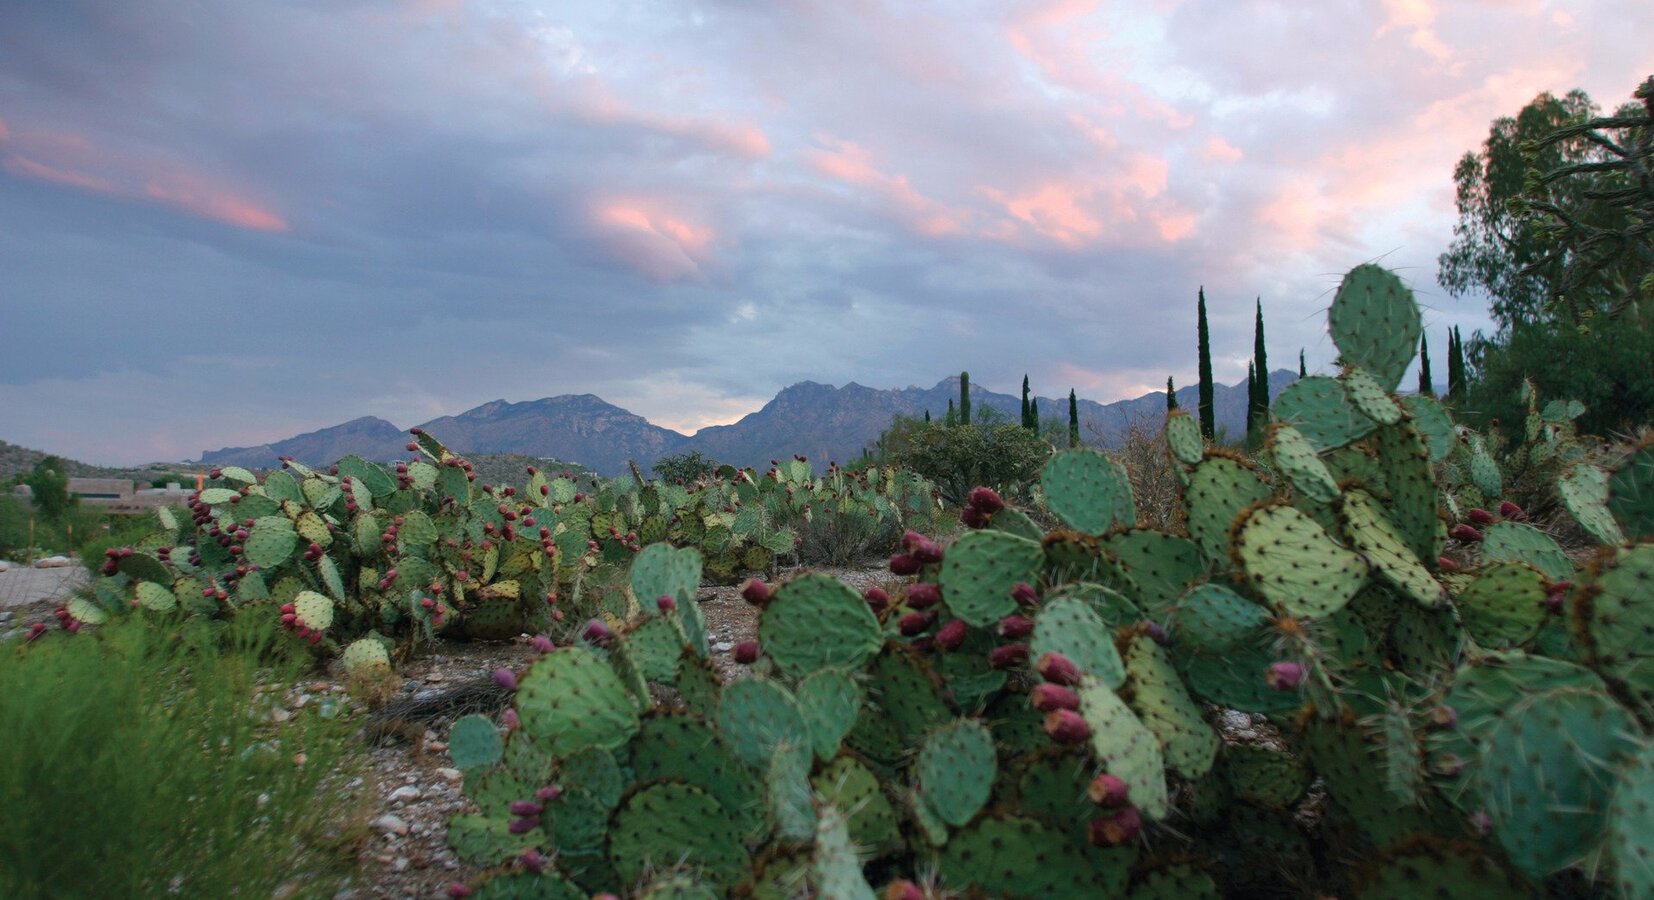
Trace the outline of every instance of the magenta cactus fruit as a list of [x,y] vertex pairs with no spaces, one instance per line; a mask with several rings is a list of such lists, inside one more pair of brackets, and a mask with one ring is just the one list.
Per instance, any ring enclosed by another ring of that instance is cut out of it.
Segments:
[[1527,521],[1527,515],[1523,509],[1518,505],[1511,501],[1505,500],[1500,503],[1498,511],[1500,516],[1504,518],[1516,521]]
[[524,834],[540,826],[540,819],[537,817],[525,817],[514,819],[508,824],[508,833],[515,835],[519,835]]
[[1430,723],[1432,727],[1443,730],[1449,730],[1455,728],[1458,720],[1456,711],[1453,707],[1443,704],[1432,708],[1430,715]]
[[542,803],[548,803],[557,799],[562,793],[560,786],[554,785],[548,785],[537,790],[535,796],[538,801]]
[[1112,774],[1102,773],[1094,778],[1087,787],[1087,797],[1095,804],[1101,807],[1113,809],[1129,806],[1129,787],[1123,780]]
[[1033,586],[1025,582],[1017,582],[1011,589],[1010,593],[1013,600],[1020,606],[1027,608],[1038,607],[1040,600],[1038,593]]
[[904,614],[898,621],[898,627],[901,634],[910,637],[920,634],[929,628],[935,619],[935,613],[927,611],[923,612],[916,611]]
[[733,655],[736,662],[745,665],[750,665],[756,661],[760,654],[760,647],[757,641],[748,640],[739,642],[734,646]]
[[1003,637],[1013,640],[1019,640],[1031,634],[1034,624],[1033,620],[1019,615],[1010,615],[1001,619],[998,624],[998,633]]
[[663,594],[656,598],[656,603],[657,607],[663,614],[672,612],[676,610],[677,604],[675,600],[671,595]]
[[591,619],[582,631],[582,638],[591,644],[605,646],[613,639],[614,633],[601,619]]
[[1043,683],[1034,687],[1029,695],[1031,705],[1041,712],[1049,712],[1061,709],[1078,710],[1080,702],[1077,694],[1069,688],[1051,683]]
[[533,874],[541,874],[547,863],[547,858],[538,850],[534,848],[527,848],[519,854],[518,859],[523,866],[525,870]]
[[1267,685],[1272,689],[1278,691],[1288,691],[1296,689],[1303,682],[1306,672],[1305,668],[1301,663],[1290,661],[1278,661],[1270,665],[1266,671],[1265,678]]
[[1090,824],[1088,831],[1088,839],[1094,846],[1103,847],[1119,846],[1134,840],[1141,833],[1142,825],[1141,818],[1136,807],[1126,807],[1111,815],[1094,819]]
[[965,623],[957,618],[946,623],[936,632],[934,640],[935,645],[945,651],[952,651],[958,649],[966,638],[968,629]]
[[922,540],[914,545],[909,552],[916,560],[923,564],[936,564],[941,562],[943,558],[943,551],[941,545],[934,541],[927,538]]
[[895,575],[904,576],[916,574],[921,570],[922,564],[912,556],[906,553],[897,553],[890,557],[888,563],[889,570]]
[[984,515],[991,515],[1004,508],[1004,502],[998,493],[992,489],[984,486],[980,486],[973,489],[968,496],[968,503],[970,507],[977,509]]
[[1040,657],[1036,664],[1036,669],[1046,682],[1064,686],[1073,686],[1079,682],[1080,673],[1076,665],[1066,657],[1056,652],[1047,652]]
[[862,593],[863,598],[875,614],[882,612],[890,606],[890,598],[885,591],[877,587],[870,587]]
[[508,668],[502,667],[494,670],[492,674],[493,681],[500,687],[509,692],[515,692],[517,689],[517,679],[514,672]]
[[547,636],[543,634],[538,634],[531,638],[530,645],[533,650],[538,653],[543,654],[552,652],[555,648],[553,641]]
[[1444,555],[1438,556],[1437,563],[1438,569],[1449,574],[1460,570],[1459,564],[1454,560]]
[[988,524],[986,516],[977,508],[973,506],[962,507],[959,518],[966,527],[973,529],[983,529]]
[[916,610],[923,610],[933,606],[941,601],[941,591],[936,585],[924,582],[918,582],[908,587],[904,595],[904,601],[907,606]]
[[543,807],[539,802],[518,800],[511,803],[509,809],[511,815],[522,818],[537,817],[543,812]]
[[1494,515],[1485,509],[1479,508],[1470,508],[1466,514],[1466,518],[1474,524],[1483,526],[1491,524],[1495,521]]
[[463,898],[471,896],[473,892],[472,888],[465,884],[460,882],[454,882],[449,885],[446,890],[446,895],[451,898]]
[[989,655],[990,666],[995,669],[1002,669],[1026,663],[1030,652],[1027,644],[1021,643],[1014,643],[1000,646],[991,651]]
[[1063,744],[1076,744],[1085,741],[1090,735],[1091,731],[1090,727],[1078,712],[1068,709],[1057,709],[1046,713],[1043,724],[1044,730],[1055,742]]
[[925,896],[921,888],[913,882],[903,879],[899,879],[890,883],[884,891],[884,900],[925,900]]
[[1468,543],[1479,542],[1483,540],[1483,534],[1475,528],[1467,524],[1461,523],[1454,526],[1449,533],[1453,539]]
[[751,578],[743,584],[740,591],[742,597],[750,604],[761,606],[768,603],[773,598],[774,588],[758,578]]

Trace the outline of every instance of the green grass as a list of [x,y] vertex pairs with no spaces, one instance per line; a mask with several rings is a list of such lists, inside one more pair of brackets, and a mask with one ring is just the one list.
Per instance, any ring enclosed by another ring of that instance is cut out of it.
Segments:
[[[338,787],[349,776],[347,723],[321,718],[311,704],[282,726],[271,726],[268,705],[284,694],[263,640],[246,631],[232,636],[207,623],[170,629],[132,619],[74,638],[57,631],[29,647],[14,639],[0,649],[0,893],[4,897],[268,897],[283,884],[293,897],[332,895],[350,869],[352,823],[339,821]],[[276,688],[262,698],[259,687]]]

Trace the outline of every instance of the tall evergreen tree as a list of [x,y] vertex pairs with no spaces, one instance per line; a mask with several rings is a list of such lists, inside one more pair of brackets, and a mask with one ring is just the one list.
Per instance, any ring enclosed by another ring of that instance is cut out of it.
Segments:
[[1037,397],[1033,397],[1030,401],[1030,430],[1037,433],[1039,429],[1039,415]]
[[1210,350],[1210,338],[1203,286],[1199,289],[1197,311],[1199,386],[1198,414],[1201,433],[1207,440],[1211,440],[1215,434],[1214,388]]
[[1249,396],[1252,403],[1252,419],[1254,424],[1260,428],[1267,423],[1270,398],[1264,328],[1261,310],[1261,298],[1258,298],[1256,310],[1254,350],[1254,364],[1255,385]]
[[1468,390],[1466,365],[1462,337],[1456,325],[1450,333],[1449,382],[1449,399],[1455,402],[1462,402]]
[[1421,334],[1420,343],[1420,366],[1418,374],[1418,394],[1426,396],[1434,396],[1434,391],[1428,347],[1427,334]]
[[1080,440],[1079,423],[1077,405],[1077,398],[1075,390],[1071,388],[1069,400],[1069,448],[1075,448],[1079,446]]
[[955,427],[958,423],[956,408],[954,401],[950,398],[945,415],[944,422],[944,426],[948,428]]
[[1256,428],[1257,403],[1257,390],[1255,372],[1255,364],[1249,360],[1247,381],[1248,401],[1245,419],[1245,433],[1250,441]]
[[1021,407],[1021,426],[1025,428],[1030,428],[1029,398],[1030,386],[1028,376],[1026,372],[1022,384]]
[[962,371],[960,381],[959,425],[969,426],[971,422],[971,404],[969,392],[969,378],[968,371]]
[[924,412],[924,416],[923,420],[927,425],[931,423],[931,416],[928,407]]
[[1167,385],[1167,408],[1168,412],[1179,408],[1172,376],[1168,376]]
[[1300,354],[1299,378],[1307,377],[1307,371],[1305,363],[1304,352],[1301,347]]

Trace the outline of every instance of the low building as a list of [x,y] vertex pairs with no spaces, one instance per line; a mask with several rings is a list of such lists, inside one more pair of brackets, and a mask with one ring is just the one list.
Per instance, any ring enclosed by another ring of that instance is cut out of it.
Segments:
[[[190,490],[173,481],[162,488],[135,489],[134,482],[124,479],[70,477],[67,488],[71,495],[76,496],[81,504],[114,514],[137,514],[162,506],[185,507]],[[32,505],[32,492],[27,485],[17,485],[12,494],[23,503]]]

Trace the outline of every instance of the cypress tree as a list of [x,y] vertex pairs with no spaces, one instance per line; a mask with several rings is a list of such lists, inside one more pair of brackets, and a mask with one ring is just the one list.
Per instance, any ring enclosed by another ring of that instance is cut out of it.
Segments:
[[1030,399],[1030,421],[1029,428],[1037,434],[1039,430],[1039,415],[1037,397]]
[[1425,396],[1433,396],[1434,392],[1428,347],[1427,334],[1421,334],[1420,343],[1420,366],[1418,376],[1418,393]]
[[1168,376],[1167,385],[1167,408],[1168,412],[1179,408],[1172,376]]
[[1069,445],[1071,449],[1079,446],[1079,422],[1077,408],[1077,397],[1075,391],[1071,388],[1069,400]]
[[1203,286],[1199,289],[1197,311],[1199,386],[1198,414],[1201,434],[1209,441],[1215,436],[1214,400],[1214,391],[1207,314]]
[[927,425],[931,423],[931,416],[928,407],[924,412],[923,422]]
[[1270,395],[1263,319],[1261,312],[1261,298],[1257,300],[1254,348],[1254,370],[1256,382],[1254,392],[1248,396],[1253,400],[1253,421],[1261,428],[1267,421]]
[[957,415],[954,401],[950,398],[945,415],[944,426],[950,428],[957,426]]
[[959,425],[969,426],[971,422],[971,403],[969,393],[969,378],[968,371],[962,371],[960,381]]
[[1303,349],[1301,347],[1300,354],[1299,378],[1307,377],[1307,370],[1305,364]]
[[1255,372],[1255,364],[1249,360],[1247,381],[1248,401],[1245,420],[1245,433],[1249,441],[1255,431],[1257,407],[1257,392]]
[[1462,342],[1458,327],[1456,326],[1449,331],[1449,349],[1448,372],[1449,376],[1448,399],[1456,402],[1462,401],[1467,387],[1465,383],[1465,363]]
[[1030,428],[1029,397],[1030,386],[1028,377],[1026,372],[1022,383],[1021,406],[1021,422],[1023,428]]

